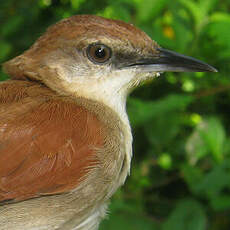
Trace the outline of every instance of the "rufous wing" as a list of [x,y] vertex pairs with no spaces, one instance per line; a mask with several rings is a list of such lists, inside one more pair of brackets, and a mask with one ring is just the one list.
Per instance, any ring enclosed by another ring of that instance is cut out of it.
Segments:
[[0,201],[10,200],[19,201],[47,194],[54,194],[71,191],[73,189],[77,188],[83,177],[87,174],[89,170],[97,165],[96,151],[103,147],[104,142],[103,131],[103,127],[101,123],[94,114],[82,106],[78,105],[73,101],[66,100],[61,97],[54,96],[41,86],[24,83],[19,83],[16,81],[9,81],[8,83],[0,84]]

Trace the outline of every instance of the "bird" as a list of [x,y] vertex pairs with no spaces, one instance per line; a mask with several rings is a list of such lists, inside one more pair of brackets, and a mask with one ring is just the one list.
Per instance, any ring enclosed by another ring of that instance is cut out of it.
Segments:
[[162,48],[144,32],[133,25],[119,20],[108,19],[93,15],[75,15],[64,19],[49,27],[44,34],[40,36],[30,48],[20,55],[4,63],[3,68],[10,78],[0,83],[0,230],[97,230],[101,221],[107,214],[107,208],[109,200],[119,187],[123,185],[130,172],[130,167],[132,155],[132,139],[131,129],[126,109],[126,100],[129,94],[142,83],[153,80],[164,72],[218,72],[215,68],[197,59]]

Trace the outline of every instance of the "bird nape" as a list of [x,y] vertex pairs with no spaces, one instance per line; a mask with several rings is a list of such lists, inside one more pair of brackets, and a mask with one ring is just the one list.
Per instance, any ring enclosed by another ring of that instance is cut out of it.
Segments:
[[203,62],[162,48],[142,31],[129,24],[117,20],[113,20],[91,15],[77,15],[63,20],[52,26],[25,52],[4,64],[4,69],[11,79],[0,83],[0,101],[1,105],[0,122],[0,137],[1,141],[0,158],[0,230],[7,229],[21,230],[38,229],[60,229],[97,230],[101,219],[105,216],[108,200],[124,182],[129,173],[132,154],[132,137],[128,118],[126,112],[126,98],[130,92],[142,82],[151,79],[166,71],[216,72],[216,69]]

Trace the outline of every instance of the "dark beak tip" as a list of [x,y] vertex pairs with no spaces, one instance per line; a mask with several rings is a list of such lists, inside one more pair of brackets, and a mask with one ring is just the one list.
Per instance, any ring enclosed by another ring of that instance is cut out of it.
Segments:
[[220,72],[215,68],[213,66],[211,72],[216,72],[214,73]]
[[219,71],[217,69],[212,66],[207,64],[205,69],[201,71],[204,72],[211,72],[216,73]]
[[[182,68],[178,71],[181,72],[218,72],[218,70],[212,66],[206,63],[195,58],[180,54],[173,51],[161,48],[158,48],[158,49],[160,56],[159,60],[161,60],[170,66],[170,65],[176,67],[180,67]],[[183,69],[184,67],[184,71]]]

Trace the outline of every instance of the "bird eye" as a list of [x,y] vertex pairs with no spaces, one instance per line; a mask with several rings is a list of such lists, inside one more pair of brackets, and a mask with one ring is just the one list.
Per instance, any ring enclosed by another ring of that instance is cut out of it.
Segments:
[[102,44],[92,44],[88,46],[87,51],[87,55],[89,59],[93,62],[97,64],[102,64],[109,60],[111,57],[111,55],[112,53],[110,48]]

